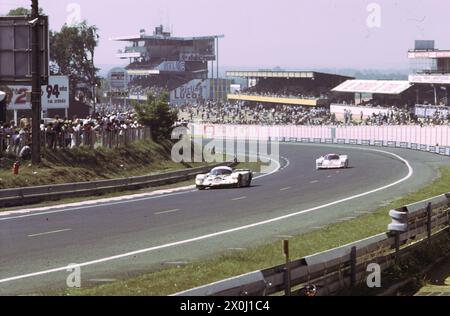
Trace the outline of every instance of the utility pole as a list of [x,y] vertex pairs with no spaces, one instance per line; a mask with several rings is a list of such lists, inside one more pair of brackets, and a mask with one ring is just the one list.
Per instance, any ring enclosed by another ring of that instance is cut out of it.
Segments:
[[[93,103],[93,115],[95,116],[97,110],[96,107],[96,100],[97,102],[96,93],[96,74],[94,60],[94,52],[92,52],[92,85]],[[94,37],[94,35],[92,32],[92,37]]]
[[40,23],[38,0],[32,0],[32,6],[31,4],[32,11],[31,16],[32,20],[38,19],[36,20],[38,21],[32,24],[32,74],[32,164],[38,164],[41,162],[41,141],[40,143],[41,135],[40,127],[41,119],[41,76],[40,53],[39,33]]

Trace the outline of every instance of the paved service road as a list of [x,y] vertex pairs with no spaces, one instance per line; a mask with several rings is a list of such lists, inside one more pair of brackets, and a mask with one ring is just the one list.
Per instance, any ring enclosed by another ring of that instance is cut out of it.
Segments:
[[[255,180],[252,188],[198,191],[190,189],[172,194],[120,201],[104,202],[92,205],[66,207],[0,216],[0,294],[9,295],[41,293],[48,289],[64,289],[69,272],[64,268],[73,263],[81,264],[83,285],[90,285],[105,279],[116,279],[154,270],[173,262],[186,262],[221,253],[230,248],[245,248],[280,239],[276,236],[297,234],[341,220],[358,216],[358,212],[372,210],[395,198],[418,189],[438,176],[438,166],[450,163],[450,158],[410,150],[323,145],[282,144],[281,149],[281,169],[274,174]],[[330,152],[344,153],[350,156],[351,169],[343,170],[315,171],[315,158]],[[390,151],[392,155],[379,151]],[[410,167],[401,158],[409,162]],[[395,183],[396,185],[381,189]]]

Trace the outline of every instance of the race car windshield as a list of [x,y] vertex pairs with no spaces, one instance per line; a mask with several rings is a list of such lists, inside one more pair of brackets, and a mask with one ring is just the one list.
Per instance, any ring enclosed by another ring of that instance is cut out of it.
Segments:
[[329,155],[324,158],[327,160],[338,160],[341,158],[337,155]]
[[231,175],[232,173],[232,171],[225,169],[219,169],[217,170],[213,170],[211,173],[211,175],[216,176]]

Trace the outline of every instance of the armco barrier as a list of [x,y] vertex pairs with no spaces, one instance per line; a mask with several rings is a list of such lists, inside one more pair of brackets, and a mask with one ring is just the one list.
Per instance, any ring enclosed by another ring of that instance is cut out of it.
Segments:
[[[192,179],[197,175],[203,173],[208,172],[213,168],[220,165],[188,169],[160,174],[109,180],[105,180],[80,183],[76,183],[19,188],[0,190],[0,207],[6,207],[17,206],[41,202],[51,200],[58,200],[62,198],[71,197],[90,196],[104,194],[119,191],[139,189],[147,187],[158,186],[169,184]],[[233,165],[233,162],[227,165]]]
[[[337,294],[341,291],[364,283],[369,275],[368,269],[369,265],[378,264],[382,272],[393,266],[397,261],[417,250],[428,246],[431,241],[441,238],[450,233],[450,193],[400,208],[394,211],[407,214],[407,231],[402,233],[386,233],[375,236],[344,246],[291,262],[287,265],[282,265],[251,273],[231,279],[175,294],[175,296],[260,296],[271,295],[281,292],[291,293],[291,289],[311,284],[316,285],[319,289],[319,295],[330,295]],[[292,292],[293,296],[300,293]]]

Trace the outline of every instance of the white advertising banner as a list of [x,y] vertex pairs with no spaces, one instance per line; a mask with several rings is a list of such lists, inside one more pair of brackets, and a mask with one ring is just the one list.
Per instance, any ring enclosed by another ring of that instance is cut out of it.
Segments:
[[31,103],[30,99],[31,87],[27,86],[9,86],[10,90],[12,91],[12,95],[10,104],[8,106],[8,110],[31,110]]
[[159,71],[166,72],[185,72],[186,70],[185,62],[181,61],[167,61],[162,63],[161,63],[158,68]]
[[380,108],[364,107],[360,107],[352,105],[342,105],[338,104],[340,105],[331,105],[330,109],[331,113],[335,114],[338,119],[340,119],[344,117],[346,111],[351,113],[352,114],[354,119],[359,119],[361,114],[362,112],[363,114],[363,118],[365,119],[374,115],[382,115],[387,114],[392,110],[388,108]]
[[433,107],[417,105],[415,108],[415,115],[419,117],[420,118],[425,118],[434,117],[435,115],[447,117],[450,115],[450,107]]
[[427,58],[431,59],[438,58],[450,58],[450,51],[431,51],[429,52],[409,52],[408,54],[408,58],[412,59],[421,58]]
[[209,90],[207,84],[210,81],[205,81],[198,79],[194,79],[188,83],[172,91],[170,95],[170,100],[172,104],[176,105],[180,105],[190,103],[196,103],[202,100],[208,100],[208,94]]
[[42,87],[42,107],[44,110],[53,109],[69,109],[69,80],[67,76],[51,76],[49,79],[49,85]]
[[450,84],[450,75],[410,75],[408,80],[412,83],[416,83],[435,84]]
[[402,93],[409,89],[411,86],[410,82],[406,81],[396,80],[348,80],[332,90],[332,91],[336,92],[349,93],[357,93],[380,94],[390,94],[397,95]]
[[129,75],[126,69],[118,67],[116,67],[111,70],[108,74],[108,78],[109,82],[111,88],[116,89],[126,89],[128,86],[130,80]]
[[[50,83],[46,86],[42,86],[42,98],[41,96],[42,108],[44,111],[50,109],[69,109],[69,80],[67,76],[52,76],[48,78]],[[13,94],[12,97],[11,102],[8,107],[8,110],[32,110],[31,99],[31,86],[9,86]]]

